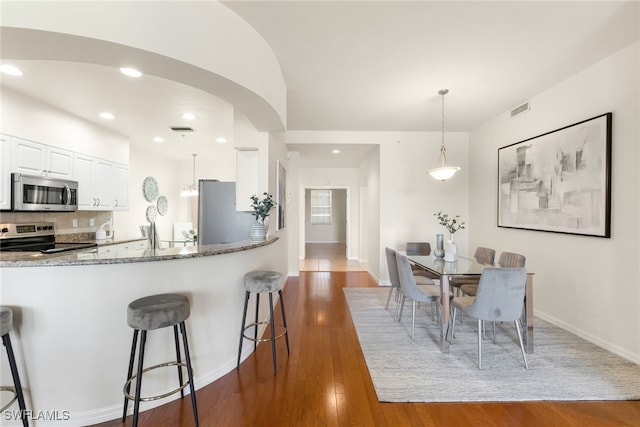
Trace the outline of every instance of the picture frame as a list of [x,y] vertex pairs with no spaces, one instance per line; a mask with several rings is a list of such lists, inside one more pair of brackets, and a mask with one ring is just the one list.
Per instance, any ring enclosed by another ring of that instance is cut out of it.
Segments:
[[286,170],[283,164],[278,160],[276,162],[276,187],[277,191],[276,196],[276,229],[279,230],[284,228],[286,224]]
[[610,112],[563,127],[498,149],[498,227],[611,238],[611,164],[612,142],[612,113]]

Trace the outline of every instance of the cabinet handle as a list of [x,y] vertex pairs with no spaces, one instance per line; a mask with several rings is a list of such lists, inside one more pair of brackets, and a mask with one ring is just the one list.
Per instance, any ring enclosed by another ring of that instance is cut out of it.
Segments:
[[118,202],[116,198],[114,206],[117,207],[118,207]]
[[95,206],[100,206],[100,200],[101,199],[97,198],[97,205]]

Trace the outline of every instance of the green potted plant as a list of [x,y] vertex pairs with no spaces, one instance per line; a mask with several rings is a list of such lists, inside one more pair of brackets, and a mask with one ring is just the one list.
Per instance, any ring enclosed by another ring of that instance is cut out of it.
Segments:
[[267,231],[265,222],[270,213],[271,209],[276,205],[272,195],[264,191],[262,199],[255,194],[251,196],[253,213],[251,214],[256,218],[256,222],[252,226],[250,230],[250,240],[255,241],[261,241],[266,240]]

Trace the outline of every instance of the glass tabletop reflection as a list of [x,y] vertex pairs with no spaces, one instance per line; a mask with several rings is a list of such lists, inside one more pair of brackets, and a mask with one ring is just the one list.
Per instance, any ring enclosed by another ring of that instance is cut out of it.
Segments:
[[413,262],[418,266],[439,275],[481,275],[484,268],[489,267],[478,262],[473,258],[458,256],[456,261],[451,262],[445,261],[441,258],[437,258],[432,255],[424,256],[412,255],[408,255],[409,260]]

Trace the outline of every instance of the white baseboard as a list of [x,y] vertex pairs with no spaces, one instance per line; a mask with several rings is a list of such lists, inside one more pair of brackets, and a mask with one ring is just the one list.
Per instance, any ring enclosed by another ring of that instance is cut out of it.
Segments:
[[[640,356],[607,341],[601,339],[589,333],[575,327],[554,317],[541,312],[539,312],[534,309],[534,315],[552,324],[568,331],[612,353],[632,362],[640,365]],[[535,327],[534,329],[534,335],[535,333]]]

